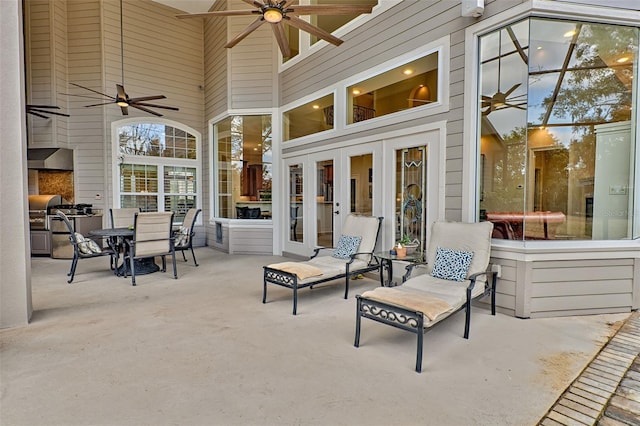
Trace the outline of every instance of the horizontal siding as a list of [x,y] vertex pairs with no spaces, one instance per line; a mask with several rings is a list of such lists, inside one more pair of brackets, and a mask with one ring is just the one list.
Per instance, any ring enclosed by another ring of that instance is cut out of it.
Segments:
[[245,225],[241,227],[229,227],[229,254],[263,254],[268,255],[272,254],[273,248],[273,231],[271,227],[259,227],[253,228],[250,226]]
[[602,311],[611,312],[627,312],[631,310],[633,305],[634,283],[634,259],[612,259],[536,261],[532,262],[530,286],[527,292],[530,299],[530,317],[543,317],[582,314],[594,314]]

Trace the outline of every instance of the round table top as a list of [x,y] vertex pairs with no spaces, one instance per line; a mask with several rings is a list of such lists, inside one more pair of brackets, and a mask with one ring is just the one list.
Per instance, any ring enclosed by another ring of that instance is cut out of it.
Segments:
[[90,235],[102,237],[132,237],[134,234],[134,230],[126,227],[121,228],[110,228],[98,229],[90,231],[89,232]]

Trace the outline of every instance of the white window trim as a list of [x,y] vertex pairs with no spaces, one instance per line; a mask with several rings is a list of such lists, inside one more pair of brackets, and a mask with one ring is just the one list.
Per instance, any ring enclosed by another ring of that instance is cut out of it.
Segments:
[[[123,163],[128,164],[137,164],[171,166],[188,167],[196,168],[196,182],[198,182],[196,193],[196,208],[202,208],[203,187],[202,158],[202,136],[198,131],[188,126],[176,121],[153,117],[136,117],[113,121],[111,124],[112,146],[112,185],[113,191],[112,206],[115,208],[121,208],[120,199],[121,194],[120,187],[120,177],[119,164]],[[167,125],[186,132],[196,137],[196,160],[188,159],[157,157],[150,157],[130,155],[120,155],[119,150],[119,128],[134,123],[147,123]],[[163,176],[158,175],[158,197],[162,196],[165,192],[163,186]],[[196,224],[201,224],[203,220],[199,217]],[[159,202],[159,212],[164,210],[160,208],[164,204]]]
[[[448,35],[378,65],[366,71],[351,76],[338,82],[333,85],[313,93],[281,107],[278,118],[282,122],[282,116],[285,112],[328,94],[334,91],[334,128],[329,130],[282,142],[283,149],[293,146],[299,146],[319,142],[325,140],[329,137],[335,137],[360,133],[372,129],[380,128],[401,122],[414,120],[447,112],[449,108],[450,52],[450,36]],[[346,110],[347,106],[346,91],[349,86],[433,53],[438,52],[438,100],[428,105],[421,106],[393,113],[356,123],[346,125]],[[283,135],[279,134],[280,139],[283,140]]]
[[[465,33],[465,67],[464,100],[463,155],[462,182],[462,221],[477,222],[476,212],[478,200],[476,184],[479,170],[478,164],[479,158],[477,151],[478,118],[476,105],[478,88],[478,71],[479,39],[482,35],[523,19],[534,17],[544,17],[632,26],[637,28],[640,21],[640,11],[617,9],[554,1],[538,0],[531,0],[527,3],[512,8],[466,28]],[[562,243],[569,249],[600,247],[605,243],[607,247],[626,247],[629,243],[623,240],[579,240],[574,242]],[[497,245],[511,248],[534,247],[558,247],[558,242],[540,242],[530,241],[506,242],[502,241]],[[636,111],[636,134],[640,134],[640,111]]]
[[[283,58],[281,53],[278,48],[279,56],[279,61],[278,72],[282,72],[312,55],[321,49],[330,45],[327,41],[321,40],[310,46],[310,35],[304,31],[300,30],[299,45],[300,49],[299,54],[283,63]],[[341,38],[355,29],[363,25],[395,6],[401,3],[403,0],[379,0],[378,5],[374,7],[370,14],[362,14],[357,17],[332,33],[336,37]],[[298,4],[309,4],[309,0],[300,0]],[[307,16],[301,16],[300,18],[306,21],[310,21]]]

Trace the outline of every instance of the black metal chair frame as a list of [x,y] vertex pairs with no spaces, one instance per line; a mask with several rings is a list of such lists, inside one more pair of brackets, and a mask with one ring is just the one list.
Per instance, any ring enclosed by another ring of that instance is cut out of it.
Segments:
[[174,246],[176,251],[181,251],[183,256],[184,261],[187,262],[185,251],[190,249],[191,251],[195,266],[200,266],[197,262],[193,248],[193,238],[195,235],[194,228],[197,218],[201,211],[201,209],[197,209],[192,222],[190,226],[188,240],[187,244],[182,245],[178,246]]
[[[137,235],[136,229],[138,225],[138,214],[136,212],[134,222],[134,235],[132,240],[125,240],[128,248],[127,248],[124,261],[129,261],[130,265],[129,269],[131,273],[132,282],[132,286],[136,286],[135,275],[135,260],[152,257],[148,254],[137,256],[135,252],[136,243],[145,243],[157,241],[169,241],[169,249],[167,252],[154,254],[156,256],[160,256],[162,260],[162,266],[161,271],[166,273],[166,256],[171,254],[174,274],[174,279],[177,279],[177,268],[175,254],[175,245],[174,247],[175,238],[171,228],[174,214],[172,213],[170,222],[169,220],[168,237],[159,239],[136,241]],[[127,268],[124,268],[124,277],[127,278]]]
[[56,214],[65,224],[70,232],[69,239],[73,247],[73,256],[71,266],[67,275],[69,278],[66,282],[71,283],[74,279],[76,270],[79,259],[94,258],[104,256],[111,256],[110,263],[112,265],[118,263],[118,253],[109,246],[107,247],[101,247],[102,252],[94,253],[84,253],[80,250],[79,245],[80,244],[77,239],[74,232],[73,227],[65,214],[61,212],[57,212]]
[[[288,288],[293,290],[293,315],[297,314],[298,289],[311,288],[316,285],[327,282],[336,280],[341,278],[345,278],[345,287],[344,298],[347,299],[349,290],[350,278],[363,273],[373,271],[379,270],[381,266],[379,260],[373,255],[373,252],[361,252],[352,254],[350,259],[346,264],[346,269],[344,273],[333,275],[308,282],[303,284],[299,284],[297,275],[292,273],[264,266],[263,293],[262,303],[266,303],[267,291],[267,283],[269,283]],[[370,259],[366,267],[350,270],[350,267],[358,255],[370,255]],[[334,250],[331,248],[319,247],[314,249],[314,253],[309,259],[315,258],[323,250]],[[383,218],[379,216],[378,221],[378,227],[376,235],[376,244],[374,244],[374,250],[377,243]]]
[[[425,321],[423,312],[405,309],[399,306],[370,299],[357,295],[356,328],[354,346],[359,347],[361,331],[361,318],[366,318],[416,334],[417,336],[416,372],[420,373],[422,369],[423,343],[424,334],[440,322],[461,310],[465,309],[465,323],[464,338],[469,339],[472,300],[476,300],[491,295],[491,316],[496,314],[495,302],[497,275],[493,272],[487,271],[469,276],[470,283],[466,290],[466,302],[460,307],[430,327],[424,328]],[[472,298],[472,292],[476,284],[476,280],[482,276],[487,276],[483,293]],[[417,264],[407,265],[407,276]]]

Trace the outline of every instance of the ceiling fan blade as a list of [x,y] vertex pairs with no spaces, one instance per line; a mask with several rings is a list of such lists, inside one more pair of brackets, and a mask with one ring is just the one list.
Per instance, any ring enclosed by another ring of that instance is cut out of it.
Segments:
[[[37,112],[47,114],[51,114],[61,116],[70,117],[70,115],[68,114],[51,111],[42,110],[37,108],[28,108],[30,109],[26,112]],[[48,107],[51,108],[58,108],[59,110],[59,107]]]
[[139,105],[147,107],[159,108],[177,111],[179,111],[179,108],[175,107],[153,104],[138,102],[131,102],[130,105],[132,106]]
[[115,102],[114,100],[110,100],[112,101],[101,103],[94,104],[88,105],[83,106],[85,107],[93,107],[98,106],[109,105]]
[[51,118],[42,114],[35,112],[32,110],[27,110],[27,113],[30,114],[34,115],[41,118],[47,119]]
[[371,13],[374,6],[366,5],[351,5],[329,4],[325,5],[298,5],[290,6],[292,10],[287,12],[288,14],[305,15],[333,15],[356,14]]
[[182,14],[174,16],[179,19],[192,18],[196,18],[201,17],[205,18],[217,16],[245,16],[252,15],[258,13],[262,13],[258,10],[233,10],[219,11],[207,12],[188,14]]
[[245,28],[243,32],[239,34],[225,45],[226,48],[232,48],[246,37],[252,32],[256,30],[259,27],[266,22],[261,16],[255,21]]
[[60,109],[60,107],[59,106],[47,105],[40,105],[26,104],[27,108],[37,108],[50,109],[48,108],[55,109]]
[[276,39],[280,50],[283,56],[283,57],[287,58],[291,56],[291,52],[289,46],[289,44],[284,31],[284,28],[281,22],[279,22],[271,26]]
[[74,94],[66,93],[59,93],[60,95],[69,96],[79,97],[83,98],[92,99],[97,99],[102,100],[113,99],[113,97],[109,97],[105,95],[102,97],[91,96]]
[[490,96],[482,95],[482,100],[490,101],[493,98]]
[[151,100],[166,99],[166,96],[162,95],[151,95],[153,96],[140,97],[134,98],[130,98],[129,101],[131,103],[144,101]]
[[248,4],[257,7],[261,7],[265,6],[265,4],[260,2],[256,0],[241,0]]
[[[100,95],[104,96],[108,98],[113,98],[110,96],[92,89],[75,83],[71,83],[71,81],[69,84],[85,89]],[[79,94],[78,96],[80,96]]]
[[130,106],[141,110],[154,115],[160,117],[163,115],[161,114],[144,107],[137,104],[131,104]]
[[124,89],[123,85],[117,84],[116,83],[117,93],[117,99],[127,99],[127,95]]
[[512,92],[516,90],[521,84],[522,83],[518,83],[513,86],[506,92],[505,93],[505,97],[509,96]]
[[521,104],[519,104],[505,103],[505,107],[515,108],[518,109],[522,110],[526,110],[527,109],[520,105],[523,105],[527,103]]
[[121,111],[123,115],[129,115],[128,112],[128,106],[120,106]]
[[337,46],[338,46],[344,42],[342,40],[319,28],[295,16],[291,16],[287,15],[284,18],[288,24],[307,32],[320,38],[328,42]]

